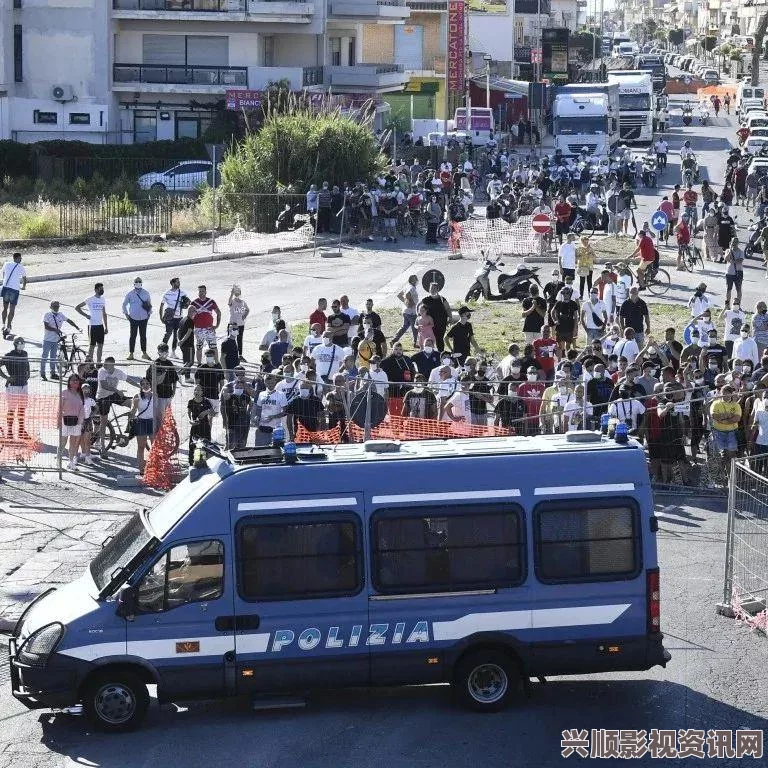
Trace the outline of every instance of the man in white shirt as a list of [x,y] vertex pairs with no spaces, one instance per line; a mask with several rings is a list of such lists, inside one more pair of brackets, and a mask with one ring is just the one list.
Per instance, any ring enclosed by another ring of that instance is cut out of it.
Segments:
[[8,261],[3,264],[1,275],[2,279],[0,293],[2,300],[2,330],[3,338],[7,339],[11,333],[11,328],[21,289],[26,289],[27,279],[26,269],[21,264],[22,256],[20,252],[13,253],[12,261]]
[[112,404],[127,405],[129,398],[119,390],[120,382],[128,380],[128,375],[122,369],[116,368],[114,357],[108,356],[104,361],[104,365],[98,370],[97,381],[96,404],[100,415],[99,426],[100,451],[103,458],[106,452],[104,442],[106,424]]
[[712,303],[710,299],[705,292],[707,287],[705,283],[701,282],[698,286],[694,293],[688,301],[688,305],[692,318],[698,318],[707,311],[711,309]]
[[167,344],[172,337],[172,356],[177,357],[177,340],[178,330],[182,317],[182,313],[186,314],[186,309],[189,303],[189,297],[180,287],[180,278],[175,277],[170,280],[170,289],[164,293],[160,305],[159,316],[165,327],[165,333],[161,342]]
[[258,394],[257,405],[259,416],[259,425],[256,430],[255,441],[256,447],[271,445],[274,428],[281,427],[285,429],[286,423],[283,411],[287,406],[288,402],[283,391],[276,388],[277,380],[273,374],[267,374],[264,381],[266,389]]
[[417,317],[417,308],[419,300],[417,287],[418,283],[418,279],[417,275],[410,275],[406,284],[401,291],[397,294],[397,298],[403,305],[402,311],[403,323],[400,329],[390,341],[393,346],[410,328],[412,332],[414,347],[417,347],[417,331],[415,324]]
[[635,339],[635,332],[633,328],[626,328],[624,332],[624,338],[617,342],[613,348],[613,352],[618,358],[625,357],[629,364],[632,364],[638,356],[640,351],[637,343]]
[[622,384],[619,390],[620,399],[610,403],[608,412],[610,416],[626,424],[631,431],[637,429],[639,419],[645,412],[645,406],[637,399],[632,399],[632,390],[629,386]]
[[67,318],[60,310],[60,303],[55,300],[50,303],[50,311],[45,314],[43,318],[44,331],[42,347],[40,379],[46,380],[45,370],[46,360],[49,360],[50,372],[50,379],[59,379],[56,369],[58,359],[59,344],[63,336],[62,329],[65,322],[79,331],[81,330],[75,323]]
[[375,355],[371,358],[369,368],[368,377],[372,379],[376,393],[383,397],[386,400],[388,396],[389,386],[389,380],[385,372],[381,370],[380,364],[381,362],[381,356]]
[[682,161],[690,156],[695,156],[694,150],[692,149],[690,140],[686,140],[683,146],[680,151],[680,157]]
[[568,232],[566,242],[560,245],[558,252],[558,262],[563,278],[570,276],[572,279],[575,275],[576,263],[576,257],[575,234]]
[[753,365],[753,369],[757,367],[760,361],[760,356],[757,345],[754,339],[750,334],[750,326],[747,324],[743,324],[740,333],[740,338],[734,342],[733,351],[733,358],[745,361],[750,360]]
[[318,323],[313,323],[310,329],[310,333],[305,338],[303,346],[304,353],[311,356],[314,349],[318,346],[322,344],[322,335],[323,327]]
[[[75,310],[89,321],[89,348],[87,359],[93,360],[94,349],[96,351],[96,364],[101,363],[103,347],[108,330],[107,314],[104,297],[104,288],[102,283],[96,283],[94,287],[94,295],[76,305]],[[88,314],[82,310],[84,306],[88,308]]]
[[333,343],[333,333],[329,331],[324,331],[322,339],[322,344],[315,347],[311,354],[312,358],[316,361],[316,370],[318,377],[327,383],[331,381],[332,377],[338,370],[343,361],[344,353],[343,349],[339,346]]
[[587,343],[601,339],[604,329],[608,322],[608,314],[607,309],[603,301],[599,297],[599,290],[594,287],[590,289],[590,296],[589,300],[584,302],[581,312],[581,320],[582,326],[585,330],[587,339]]

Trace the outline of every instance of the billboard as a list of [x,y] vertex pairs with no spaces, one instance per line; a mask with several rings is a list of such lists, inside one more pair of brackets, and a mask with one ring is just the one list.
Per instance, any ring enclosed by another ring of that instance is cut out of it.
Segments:
[[469,11],[473,13],[494,14],[507,14],[507,0],[468,0]]
[[232,111],[238,111],[241,109],[256,109],[260,107],[264,96],[263,91],[226,89],[225,98],[226,109]]
[[542,77],[551,80],[560,80],[567,79],[568,71],[569,43],[569,30],[565,28],[544,28],[542,32]]
[[464,0],[448,0],[448,7],[447,77],[447,87],[448,93],[463,93],[465,88],[465,62],[466,58],[465,49],[465,5]]

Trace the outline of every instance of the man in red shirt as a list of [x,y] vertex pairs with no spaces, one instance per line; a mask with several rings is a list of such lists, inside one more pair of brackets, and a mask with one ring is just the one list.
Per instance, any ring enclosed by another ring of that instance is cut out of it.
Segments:
[[652,239],[644,230],[641,234],[638,246],[629,258],[630,260],[639,255],[637,271],[639,286],[637,286],[641,289],[645,288],[645,275],[648,268],[652,266],[656,259],[656,251],[654,243]]
[[617,283],[618,276],[613,272],[611,270],[610,265],[606,264],[606,265],[601,272],[600,278],[599,276],[593,285],[598,289],[600,298],[602,301],[604,294],[605,286],[612,283]]
[[518,386],[517,393],[519,398],[523,400],[525,404],[526,412],[523,434],[530,435],[534,435],[539,433],[539,415],[543,393],[547,386],[545,382],[538,380],[538,374],[537,370],[534,366],[530,366],[527,370],[526,381]]
[[559,346],[556,340],[551,337],[551,330],[549,324],[542,327],[542,336],[533,341],[534,359],[539,365],[546,381],[552,381],[554,378],[554,373],[557,360],[557,353]]
[[563,235],[568,234],[572,211],[572,207],[566,200],[565,195],[560,195],[558,201],[554,207],[554,212],[556,220],[556,231],[559,244],[563,244]]
[[[201,362],[203,346],[207,343],[208,349],[213,352],[218,363],[218,355],[216,339],[216,332],[221,320],[221,312],[216,302],[211,298],[207,297],[207,287],[201,284],[198,288],[198,297],[191,302],[191,306],[194,310],[193,322],[196,345],[196,358],[199,366]],[[214,324],[214,313],[216,317]]]
[[698,195],[693,189],[691,184],[688,185],[683,195],[684,214],[688,216],[692,227],[695,227],[697,222],[697,207]]
[[325,298],[318,299],[317,308],[309,315],[309,326],[310,328],[316,323],[320,324],[321,328],[325,330],[327,317],[325,313],[327,309],[327,299]]
[[672,230],[674,215],[674,208],[673,204],[665,194],[658,208],[658,210],[666,214],[668,222],[667,228],[665,229],[663,233],[660,233],[659,237],[664,239],[665,245],[668,244],[669,236]]
[[684,255],[688,245],[690,244],[691,234],[688,222],[688,218],[685,214],[675,228],[675,234],[678,246],[677,261],[677,268],[680,272],[685,270]]

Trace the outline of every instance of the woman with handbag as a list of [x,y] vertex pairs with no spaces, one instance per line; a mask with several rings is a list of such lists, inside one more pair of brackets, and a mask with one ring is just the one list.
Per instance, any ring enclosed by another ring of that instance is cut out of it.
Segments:
[[137,457],[139,468],[139,475],[143,476],[146,468],[145,455],[149,438],[154,434],[154,415],[152,385],[146,378],[142,378],[140,384],[140,391],[134,396],[129,414],[129,435],[135,436],[137,441]]
[[59,412],[59,419],[61,423],[61,451],[69,441],[69,456],[68,471],[74,471],[77,465],[78,451],[84,418],[83,396],[81,389],[81,380],[78,375],[73,374],[68,378],[66,387],[61,394]]

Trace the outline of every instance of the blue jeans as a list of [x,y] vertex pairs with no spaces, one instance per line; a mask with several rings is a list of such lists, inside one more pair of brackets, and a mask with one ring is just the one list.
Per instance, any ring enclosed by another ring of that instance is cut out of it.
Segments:
[[49,359],[50,373],[52,375],[56,373],[56,368],[58,360],[58,355],[59,341],[46,341],[44,340],[42,345],[41,366],[41,376],[45,375],[45,371],[46,359]]
[[399,340],[410,328],[413,335],[414,345],[417,343],[417,331],[415,327],[415,323],[418,315],[414,313],[402,312],[403,322],[402,326],[392,339],[393,344]]

